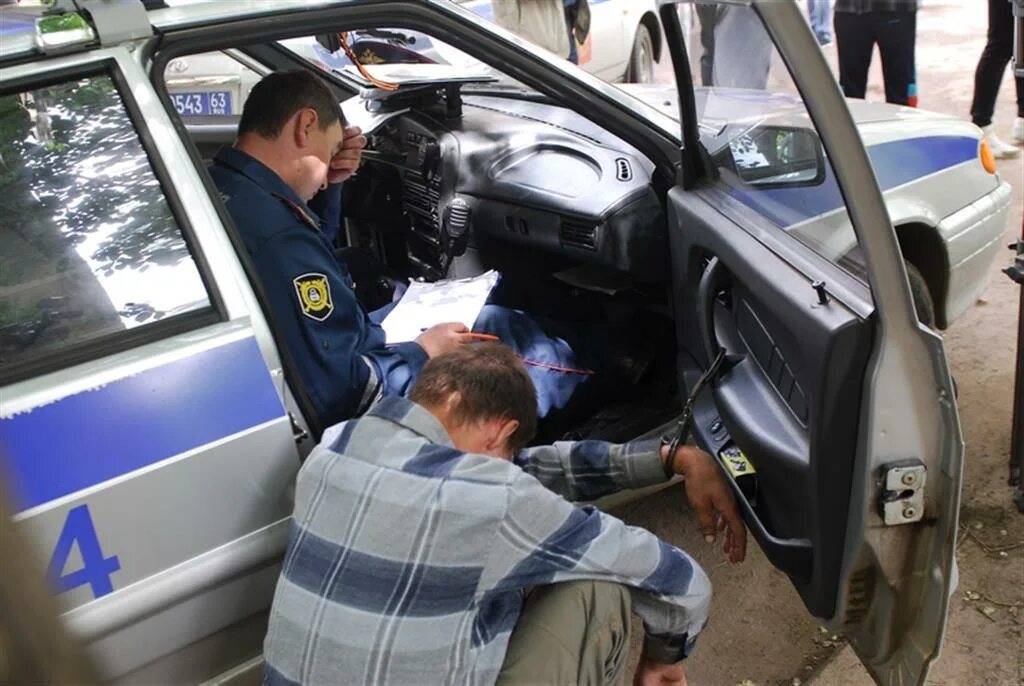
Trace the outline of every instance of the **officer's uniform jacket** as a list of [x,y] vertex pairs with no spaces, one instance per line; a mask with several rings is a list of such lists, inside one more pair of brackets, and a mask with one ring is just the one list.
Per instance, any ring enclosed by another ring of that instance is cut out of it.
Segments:
[[[345,267],[337,261],[327,236],[322,231],[323,222],[276,173],[250,155],[234,148],[224,148],[217,154],[211,174],[239,230],[261,280],[277,328],[297,364],[300,376],[324,426],[362,413],[378,396],[404,394],[428,358],[424,350],[414,341],[387,347],[383,329],[368,316],[356,297],[352,281]],[[326,211],[336,213],[340,212],[340,194],[335,187]]]

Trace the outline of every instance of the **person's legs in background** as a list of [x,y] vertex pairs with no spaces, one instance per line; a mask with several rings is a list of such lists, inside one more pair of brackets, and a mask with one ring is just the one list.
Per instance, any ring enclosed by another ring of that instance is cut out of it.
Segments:
[[716,5],[699,5],[695,7],[700,27],[700,40],[702,51],[700,59],[701,75],[701,82],[703,86],[710,87],[714,85],[713,80],[716,16],[719,9]]
[[873,52],[875,37],[870,15],[844,12],[834,12],[835,37],[838,56],[840,85],[846,97],[863,99],[866,93],[868,74]]
[[916,11],[902,12],[883,12],[875,13],[875,34],[879,47],[887,103],[906,105],[910,103],[911,87],[915,79]]
[[742,88],[760,90],[765,90],[770,69],[773,44],[763,24],[753,8],[737,6],[720,6],[716,18],[714,37],[713,82],[716,87]]
[[[1013,28],[1012,5],[1005,0],[988,0],[988,25],[987,42],[977,65],[975,76],[974,94],[971,109],[972,122],[983,130],[985,140],[996,158],[1016,157],[1020,151],[998,138],[993,130],[993,115],[998,93],[1007,65],[1011,61],[1013,49]],[[1017,90],[1018,116],[1014,129],[1015,139],[1024,140],[1024,94],[1024,79],[1015,79]]]
[[568,60],[574,64],[579,64],[579,60],[577,44],[574,32],[576,7],[575,2],[565,2],[565,16],[570,48],[569,51]]
[[820,45],[824,46],[832,42],[831,19],[831,5],[830,0],[808,0],[807,4],[809,21],[813,31]]
[[1014,123],[1013,134],[1014,141],[1019,144],[1024,144],[1024,77],[1015,78],[1017,110],[1017,116]]

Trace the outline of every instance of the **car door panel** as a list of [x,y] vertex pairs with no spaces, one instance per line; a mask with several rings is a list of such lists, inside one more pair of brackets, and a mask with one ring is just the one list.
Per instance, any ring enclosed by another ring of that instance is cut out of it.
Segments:
[[[115,102],[118,125],[129,122],[110,145],[134,145],[110,171],[114,185],[129,168],[159,200],[144,214],[89,214],[78,229],[89,238],[92,217],[134,217],[128,225],[162,248],[175,230],[178,259],[195,264],[211,303],[196,312],[150,312],[123,301],[146,302],[147,292],[179,287],[130,275],[156,273],[167,260],[165,252],[151,263],[148,252],[125,249],[117,269],[80,268],[99,284],[88,291],[124,325],[110,336],[123,344],[86,347],[76,356],[61,352],[43,374],[19,374],[0,390],[4,398],[0,421],[0,458],[18,510],[14,518],[33,542],[65,611],[62,619],[86,645],[104,679],[118,679],[160,661],[165,681],[186,671],[199,680],[226,668],[223,652],[190,653],[187,647],[266,613],[287,535],[291,485],[300,462],[290,404],[273,341],[216,212],[145,75],[128,51],[120,48],[52,60],[45,69],[20,67],[0,70],[0,81],[19,83],[31,94],[38,83],[79,84],[102,77],[105,97]],[[261,641],[252,640],[233,653],[257,654]],[[136,290],[127,289],[116,279],[137,278]],[[44,221],[17,226],[22,231],[40,230]],[[75,317],[68,317],[65,330],[74,332]]]
[[[629,49],[632,45],[632,33],[626,29],[625,16],[629,10],[625,8],[626,4],[623,0],[591,0],[591,25],[590,38],[592,46],[592,56],[590,62],[582,66],[589,72],[607,80],[618,80],[626,73],[629,57]],[[623,45],[628,40],[629,48]]]
[[[698,409],[694,432],[718,453],[732,441],[740,446],[758,473],[756,505],[742,498],[753,532],[772,561],[793,579],[810,610],[818,616],[831,617],[842,549],[830,534],[829,521],[846,521],[846,503],[841,497],[820,501],[812,495],[823,490],[848,494],[858,423],[861,389],[873,325],[834,299],[821,306],[812,283],[826,277],[801,273],[711,206],[712,197],[675,189],[668,196],[673,265],[678,265],[674,282],[678,326],[677,335],[683,348],[709,359],[722,346],[727,352],[727,369],[714,386],[714,400]],[[723,422],[728,434],[710,430],[717,420]],[[692,356],[682,366],[697,370]]]

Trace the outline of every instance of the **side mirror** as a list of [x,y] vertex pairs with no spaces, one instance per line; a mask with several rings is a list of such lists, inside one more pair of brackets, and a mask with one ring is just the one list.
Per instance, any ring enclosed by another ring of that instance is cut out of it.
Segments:
[[751,129],[734,138],[714,156],[718,167],[733,172],[743,184],[757,188],[782,188],[819,185],[825,178],[825,162],[822,145],[813,129],[770,125]]

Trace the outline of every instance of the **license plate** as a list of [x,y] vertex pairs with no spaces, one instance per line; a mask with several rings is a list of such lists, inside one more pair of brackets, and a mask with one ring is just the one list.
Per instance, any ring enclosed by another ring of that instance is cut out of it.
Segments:
[[179,114],[183,116],[205,116],[228,115],[232,114],[232,93],[228,91],[214,91],[210,92],[190,93],[172,93],[171,97],[174,105]]

